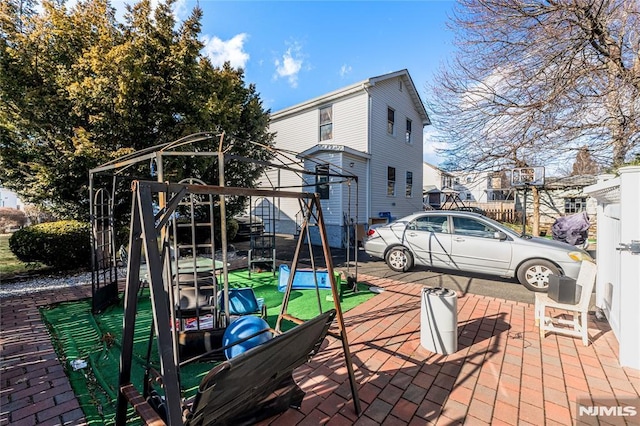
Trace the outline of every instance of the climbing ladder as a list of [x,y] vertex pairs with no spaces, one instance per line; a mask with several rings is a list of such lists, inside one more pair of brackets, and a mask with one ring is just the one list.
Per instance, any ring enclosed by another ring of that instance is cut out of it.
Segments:
[[[212,315],[213,326],[217,327],[218,317],[218,311],[216,303],[218,295],[216,274],[215,249],[214,201],[212,194],[198,194],[190,193],[177,204],[176,214],[172,214],[172,223],[169,240],[172,244],[171,260],[172,268],[172,291],[169,296],[175,309],[175,313],[180,331],[184,331],[186,319],[196,319],[191,322],[197,330],[201,329],[201,320],[204,315]],[[203,181],[189,177],[179,182],[180,184],[199,185],[205,185]]]
[[[269,264],[275,277],[276,272],[276,246],[275,223],[275,203],[264,197],[258,197],[252,205],[250,197],[250,205],[252,206],[250,213],[250,222],[254,215],[262,220],[264,228],[261,234],[250,233],[250,248],[248,252],[248,274],[250,278],[255,264]],[[254,228],[250,224],[250,229]]]

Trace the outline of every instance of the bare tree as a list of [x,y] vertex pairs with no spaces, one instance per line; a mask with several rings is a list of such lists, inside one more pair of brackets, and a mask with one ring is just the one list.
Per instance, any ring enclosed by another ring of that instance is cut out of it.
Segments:
[[441,151],[448,160],[448,169],[504,169],[527,166],[546,166],[566,164],[576,157],[576,152],[584,146],[599,165],[616,167],[623,164],[640,151],[640,2],[636,0],[460,0],[450,24],[457,35],[458,52],[448,66],[441,69],[429,90],[433,95],[430,114],[439,131],[438,142],[447,142],[448,147]]

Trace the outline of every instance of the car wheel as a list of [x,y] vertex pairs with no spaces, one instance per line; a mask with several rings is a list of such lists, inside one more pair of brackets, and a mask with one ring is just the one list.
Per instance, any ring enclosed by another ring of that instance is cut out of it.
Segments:
[[520,283],[530,290],[538,292],[545,292],[548,290],[549,282],[549,274],[560,275],[559,269],[552,263],[548,261],[540,259],[533,259],[523,263],[518,270],[517,277]]
[[413,260],[412,256],[410,252],[406,247],[401,246],[397,246],[390,249],[385,256],[385,260],[389,268],[397,272],[405,272],[411,269],[413,265]]

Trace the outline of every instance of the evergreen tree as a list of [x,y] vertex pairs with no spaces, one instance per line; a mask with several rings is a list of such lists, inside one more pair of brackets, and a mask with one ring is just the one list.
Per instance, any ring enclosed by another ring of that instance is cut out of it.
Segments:
[[[224,131],[232,153],[260,160],[269,160],[270,154],[251,142],[272,146],[273,137],[268,131],[268,115],[254,86],[245,84],[243,70],[231,68],[229,64],[217,69],[201,53],[202,45],[200,41],[202,11],[197,6],[185,21],[178,26],[171,11],[174,0],[165,0],[152,9],[151,0],[143,0],[127,9],[124,23],[116,22],[114,9],[108,0],[81,0],[69,11],[62,2],[44,0],[40,15],[34,12],[31,2],[23,0],[7,0],[0,5],[0,182],[28,202],[47,206],[61,216],[80,219],[88,217],[88,171],[92,168],[131,152],[170,141],[201,131]],[[255,164],[236,162],[225,167],[227,184],[252,187],[263,168]],[[183,160],[182,174],[205,178],[208,183],[217,184],[217,165],[211,162]],[[217,148],[217,141],[210,146],[214,152]]]

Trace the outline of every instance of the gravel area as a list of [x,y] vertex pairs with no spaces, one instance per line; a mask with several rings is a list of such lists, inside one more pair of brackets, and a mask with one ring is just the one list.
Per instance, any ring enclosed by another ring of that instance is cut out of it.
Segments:
[[[27,278],[23,280],[14,281],[0,284],[0,298],[8,297],[43,291],[86,285],[90,285],[92,281],[91,271],[87,272],[77,273],[63,276],[52,276],[50,275]],[[234,253],[230,256],[229,265],[230,269],[237,269],[246,267],[247,263],[246,256],[240,255]],[[122,278],[126,277],[126,268],[118,268],[118,276]]]
[[26,294],[36,292],[91,284],[91,272],[84,272],[65,276],[42,276],[30,278],[19,281],[14,281],[7,283],[0,284],[0,298]]

